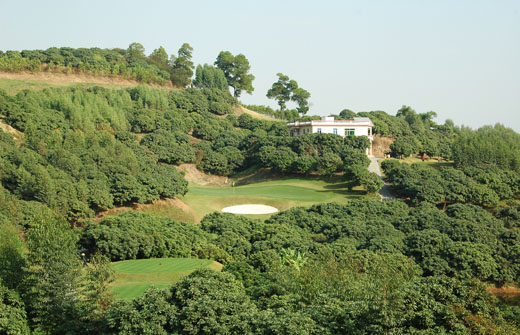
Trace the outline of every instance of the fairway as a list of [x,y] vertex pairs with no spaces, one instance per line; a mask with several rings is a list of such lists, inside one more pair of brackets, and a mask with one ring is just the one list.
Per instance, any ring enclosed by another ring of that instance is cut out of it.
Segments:
[[152,259],[130,260],[111,263],[115,274],[115,280],[111,286],[111,290],[117,299],[131,299],[140,296],[150,287],[165,288],[197,269],[206,268],[211,268],[217,270],[221,270],[221,264],[210,260],[179,258],[156,258]]
[[[206,187],[190,184],[188,194],[179,198],[192,209],[195,214],[195,222],[199,222],[203,216],[214,211],[219,211],[225,207],[246,204],[261,204],[275,207],[281,211],[297,206],[303,206],[307,207],[319,203],[332,202],[345,203],[354,199],[366,198],[377,199],[375,195],[368,195],[360,188],[356,187],[349,192],[347,183],[339,177],[329,178],[302,178],[286,178],[234,187]],[[252,218],[265,219],[273,214],[264,214],[262,215],[244,215]]]

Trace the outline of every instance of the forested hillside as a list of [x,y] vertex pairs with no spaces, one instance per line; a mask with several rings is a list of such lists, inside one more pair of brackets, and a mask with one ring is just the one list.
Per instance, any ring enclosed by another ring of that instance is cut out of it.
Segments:
[[38,72],[43,71],[48,72],[72,74],[84,74],[104,77],[109,76],[135,80],[139,82],[154,84],[184,87],[190,83],[189,79],[193,74],[193,63],[191,63],[191,55],[193,50],[189,44],[183,44],[176,55],[169,56],[163,47],[156,48],[149,56],[145,55],[144,47],[138,43],[132,43],[127,49],[73,48],[65,47],[59,48],[53,47],[46,50],[0,51],[0,71],[15,72],[23,71]]
[[25,91],[13,97],[0,92],[1,116],[4,122],[25,134],[18,144],[9,134],[2,132],[2,184],[9,192],[26,201],[36,200],[58,211],[71,220],[91,216],[98,211],[131,202],[144,202],[186,193],[186,182],[172,165],[183,163],[196,163],[201,170],[211,174],[226,175],[254,166],[271,168],[282,173],[320,174],[329,175],[359,166],[358,175],[364,175],[368,161],[363,151],[369,145],[365,138],[343,138],[336,136],[310,136],[297,139],[288,137],[286,126],[282,123],[257,120],[245,113],[236,118],[233,114],[233,105],[238,103],[228,92],[217,89],[189,89],[182,91],[166,91],[142,86],[124,90],[112,90],[100,88],[78,89],[47,89],[39,92]]
[[[253,77],[234,76],[233,65],[245,64],[244,57],[223,52],[217,57],[217,66],[199,65],[191,88],[172,90],[139,86],[125,89],[89,88],[48,88],[38,91],[24,90],[12,96],[0,90],[0,334],[441,334],[518,334],[520,330],[520,302],[517,288],[520,276],[520,135],[503,125],[487,126],[477,130],[455,126],[451,121],[436,125],[433,112],[419,113],[404,105],[395,116],[381,111],[355,113],[345,109],[336,118],[371,117],[375,134],[391,140],[391,157],[381,163],[389,187],[397,199],[387,201],[361,200],[292,208],[262,220],[215,212],[206,216],[196,225],[136,211],[94,219],[98,213],[110,208],[185,195],[190,188],[176,166],[188,162],[204,173],[231,177],[260,170],[271,178],[344,178],[343,191],[360,186],[367,192],[376,193],[384,184],[376,174],[368,171],[368,138],[318,134],[290,137],[284,122],[257,119],[246,113],[237,115],[240,93],[251,91]],[[163,84],[181,77],[181,60],[168,64],[160,48],[145,59],[137,44],[127,50],[75,49],[63,48],[0,55],[1,70],[46,70],[41,66],[133,76],[139,81]],[[133,300],[116,299],[111,292],[112,261],[169,257],[209,259],[225,265],[221,272],[199,269],[163,290],[153,288]],[[271,96],[299,102],[297,114],[281,107],[277,112],[258,105],[251,108],[281,118],[306,120],[314,116],[304,116],[306,91],[292,84],[293,91],[284,98],[273,91]],[[495,287],[509,287],[514,294],[506,299],[489,293]],[[184,45],[177,58],[185,57],[189,49]]]

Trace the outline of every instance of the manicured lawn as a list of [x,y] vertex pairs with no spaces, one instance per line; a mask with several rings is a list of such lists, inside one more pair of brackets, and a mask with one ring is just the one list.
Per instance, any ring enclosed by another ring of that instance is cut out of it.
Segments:
[[115,274],[115,280],[111,285],[111,290],[117,299],[131,299],[140,296],[150,287],[164,288],[169,286],[197,269],[204,268],[212,268],[216,270],[221,270],[221,264],[210,260],[178,258],[157,258],[153,259],[130,260],[111,263]]
[[[195,214],[197,223],[203,216],[214,211],[219,211],[224,207],[243,204],[263,204],[275,207],[282,211],[297,206],[310,206],[317,203],[332,202],[345,203],[352,199],[367,198],[379,199],[377,196],[369,195],[358,187],[349,192],[347,188],[347,183],[340,178],[286,178],[240,186],[219,188],[220,187],[203,187],[195,185],[190,185],[188,193],[180,199],[191,207]],[[252,218],[266,219],[273,214],[264,215],[245,215]]]

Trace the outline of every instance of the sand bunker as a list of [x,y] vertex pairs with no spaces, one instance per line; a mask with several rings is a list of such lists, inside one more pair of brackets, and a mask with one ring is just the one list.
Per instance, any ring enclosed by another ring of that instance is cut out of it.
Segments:
[[265,205],[257,204],[245,204],[243,205],[239,205],[227,207],[222,209],[222,212],[237,214],[269,214],[273,213],[278,212],[278,209],[274,207]]

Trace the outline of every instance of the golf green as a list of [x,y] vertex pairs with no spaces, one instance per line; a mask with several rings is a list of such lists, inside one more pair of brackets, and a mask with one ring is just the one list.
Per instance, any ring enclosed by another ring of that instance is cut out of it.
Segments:
[[[348,190],[348,184],[340,178],[284,178],[276,180],[260,182],[234,187],[206,187],[190,184],[188,193],[181,198],[193,211],[196,223],[205,215],[214,211],[219,211],[225,207],[244,204],[261,204],[275,207],[281,211],[297,206],[303,206],[307,207],[317,203],[332,202],[345,203],[353,199],[374,197],[357,187],[352,190]],[[252,218],[265,219],[271,216],[272,214],[250,216]]]
[[121,299],[131,299],[140,296],[150,287],[165,288],[169,286],[197,269],[204,268],[212,268],[220,271],[221,264],[210,260],[179,258],[156,258],[152,259],[130,260],[111,263],[115,274],[115,279],[111,286],[111,290],[115,297]]

